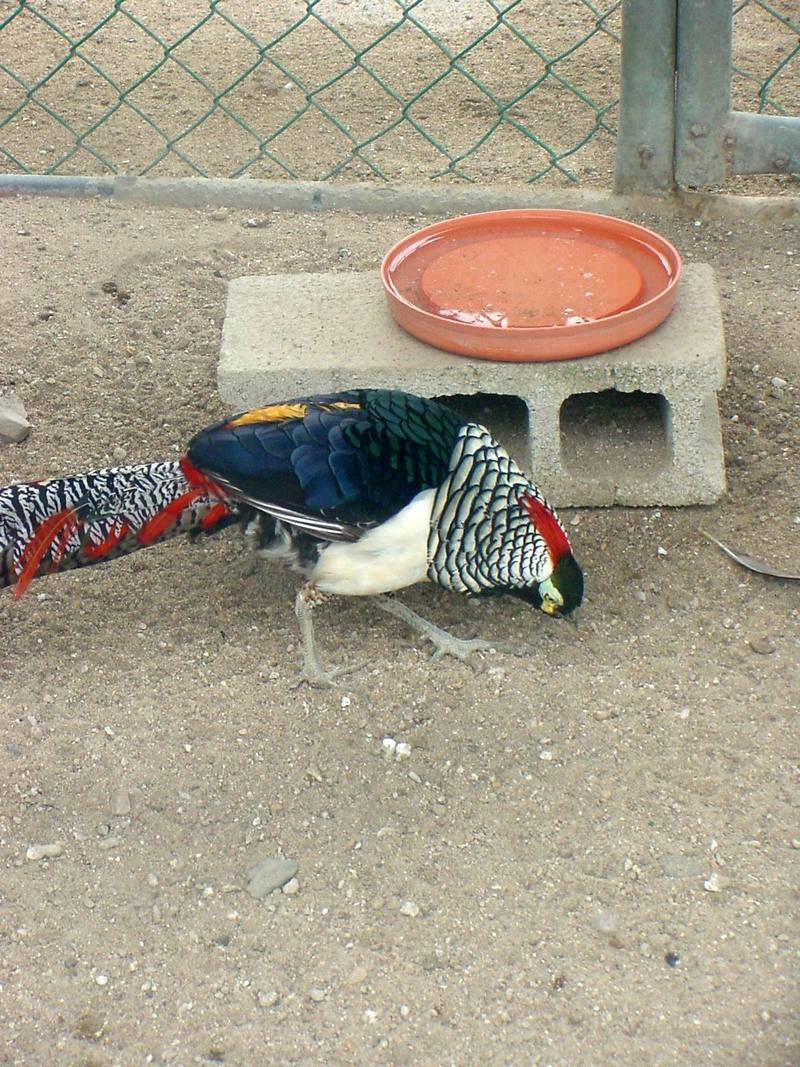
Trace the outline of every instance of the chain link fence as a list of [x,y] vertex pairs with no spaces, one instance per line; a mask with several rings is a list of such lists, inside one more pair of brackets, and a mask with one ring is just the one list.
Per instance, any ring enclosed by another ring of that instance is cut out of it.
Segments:
[[800,8],[795,0],[785,0],[771,4],[761,0],[733,0],[733,74],[732,91],[734,107],[738,110],[777,115],[800,115]]
[[[417,181],[430,178],[476,181],[554,181],[611,184],[615,143],[622,0],[596,0],[353,0],[277,0],[265,5],[242,0],[183,0],[180,5],[145,0],[0,0],[0,171],[55,174],[184,176]],[[735,4],[735,94],[737,107],[774,113],[798,113],[799,27],[793,0],[744,0]]]

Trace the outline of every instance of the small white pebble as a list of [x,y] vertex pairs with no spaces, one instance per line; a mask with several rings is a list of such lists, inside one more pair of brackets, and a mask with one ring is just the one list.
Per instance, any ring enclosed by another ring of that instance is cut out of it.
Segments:
[[34,861],[46,858],[52,858],[60,856],[63,852],[63,845],[59,843],[50,843],[52,844],[33,845],[28,848],[26,854],[26,859]]
[[657,555],[661,557],[666,557],[668,554],[667,550],[663,546],[659,545],[657,548]]
[[399,1013],[403,1019],[407,1019],[410,1014],[410,1009],[408,1005],[402,1004],[399,1008]]
[[382,739],[381,744],[383,750],[386,755],[390,756],[394,754],[397,747],[397,743],[395,739],[387,736]]
[[368,978],[368,971],[366,967],[362,966],[356,966],[347,979],[348,985],[360,985]]
[[422,781],[420,777],[417,773],[413,771],[408,771],[408,778],[417,784],[421,784]]
[[99,848],[104,851],[112,850],[122,844],[122,838],[115,835],[110,835],[101,839],[98,843]]
[[95,981],[97,985],[104,987],[108,985],[109,979],[107,975],[103,974],[99,974],[95,976]]
[[599,932],[605,934],[610,934],[616,932],[617,926],[615,917],[610,912],[600,911],[591,920],[592,926]]
[[395,758],[399,761],[410,758],[411,752],[411,745],[405,742],[400,742],[396,744],[395,751]]
[[402,903],[399,910],[402,915],[410,917],[417,917],[420,913],[420,907],[413,901],[408,900]]
[[540,760],[548,761],[552,761],[553,757],[553,753],[550,749],[545,749],[539,752],[539,756]]
[[317,987],[312,987],[309,991],[309,998],[316,1003],[322,1002],[326,996],[325,990]]
[[292,896],[298,894],[300,890],[300,884],[297,878],[293,877],[282,886],[282,894]]
[[130,795],[124,787],[119,787],[114,789],[111,795],[111,809],[112,815],[122,817],[130,814],[131,810],[131,802]]
[[343,695],[341,698],[341,709],[348,709],[351,705],[351,700],[349,696]]
[[704,882],[703,884],[706,891],[714,893],[718,893],[722,891],[723,887],[722,879],[718,873],[714,870]]

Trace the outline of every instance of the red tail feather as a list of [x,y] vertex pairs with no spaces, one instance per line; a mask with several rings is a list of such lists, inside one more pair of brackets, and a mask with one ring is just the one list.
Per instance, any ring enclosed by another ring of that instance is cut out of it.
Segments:
[[210,509],[202,519],[200,524],[202,531],[208,531],[219,521],[229,514],[229,509],[226,504],[219,502]]
[[53,558],[55,567],[63,555],[67,542],[79,524],[75,510],[71,508],[57,513],[47,518],[38,528],[26,546],[19,560],[17,581],[13,591],[14,598],[19,599],[24,593],[31,581],[35,577],[43,559],[54,544]]
[[198,486],[178,497],[165,507],[139,529],[137,533],[137,541],[143,546],[148,546],[154,543],[177,521],[184,510],[197,499],[206,495],[206,487]]
[[126,536],[130,529],[127,520],[117,520],[116,524],[102,541],[96,544],[86,543],[83,547],[83,553],[85,557],[91,560],[97,560],[110,551]]
[[15,599],[22,596],[36,575],[91,564],[153,544],[175,533],[210,532],[229,524],[234,509],[225,490],[185,458],[177,463],[171,461],[89,472],[64,478],[0,488],[0,587],[13,586]]
[[75,518],[65,522],[57,541],[54,536],[51,542],[49,571],[52,572],[58,569],[62,561],[69,542],[78,525],[77,519]]

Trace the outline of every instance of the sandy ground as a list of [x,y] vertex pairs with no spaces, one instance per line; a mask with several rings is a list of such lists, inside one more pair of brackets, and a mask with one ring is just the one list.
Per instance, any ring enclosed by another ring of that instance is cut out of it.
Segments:
[[[298,662],[291,575],[249,564],[233,531],[197,545],[171,543],[105,567],[40,581],[22,601],[0,600],[0,1064],[129,1067],[140,1064],[442,1065],[795,1067],[800,1057],[797,999],[797,820],[798,586],[748,575],[701,537],[702,527],[740,548],[800,570],[798,234],[785,224],[636,218],[674,239],[685,258],[712,262],[722,286],[731,378],[721,398],[730,493],[713,509],[578,511],[565,516],[588,582],[577,631],[512,602],[474,604],[430,589],[408,592],[406,602],[457,632],[527,644],[530,654],[434,664],[413,636],[365,603],[346,602],[320,612],[318,631],[327,661],[367,663],[340,693],[289,688]],[[248,273],[373,270],[388,244],[426,219],[275,215],[253,230],[236,211],[192,212],[98,203],[0,201],[4,280],[0,290],[0,386],[23,397],[35,429],[23,445],[0,450],[0,482],[178,454],[193,431],[223,414],[214,383],[227,279]],[[415,117],[453,147],[468,147],[493,118],[484,96],[453,78],[415,108]],[[172,134],[185,130],[209,97],[170,63],[134,96]],[[82,129],[109,107],[108,85],[76,57],[40,92]],[[215,89],[252,63],[252,50],[217,17],[183,47]],[[530,142],[504,126],[463,164],[477,181],[523,180],[542,163]],[[261,131],[292,113],[297,84],[265,63],[231,97],[238,111]],[[2,31],[3,60],[31,81],[63,54],[63,43],[27,10]],[[587,114],[551,80],[515,116],[562,148],[585,136]],[[141,31],[120,12],[86,51],[124,82],[159,58]],[[318,178],[341,157],[341,143],[313,113],[276,146],[301,177]],[[441,60],[409,27],[370,55],[377,71],[397,85],[423,85]],[[785,55],[786,31],[752,4],[737,17],[736,57],[763,77]],[[617,45],[601,34],[560,68],[602,107],[617,96]],[[363,138],[397,114],[359,72],[332,87],[325,100]],[[397,180],[421,181],[442,164],[404,124],[372,145],[369,158]],[[212,175],[230,174],[254,147],[218,116],[180,143]],[[58,127],[29,108],[4,129],[3,143],[38,170],[69,147]],[[470,54],[470,70],[509,95],[530,80],[530,60],[505,33]],[[160,146],[124,108],[90,142],[127,172],[139,170]],[[342,47],[311,24],[285,40],[280,56],[297,78],[321,79],[337,68]],[[513,18],[549,48],[572,41],[587,23],[587,5],[529,3]],[[250,867],[278,854],[298,861],[298,893],[255,899],[246,892]],[[416,8],[454,47],[486,17],[486,4],[465,0],[456,25],[450,3],[427,0]],[[370,40],[385,14],[382,0],[319,3],[354,42]],[[610,185],[614,139],[602,132],[569,160],[582,184]],[[209,7],[138,0],[124,6],[173,38]],[[219,6],[265,34],[285,27],[304,5],[229,3]],[[39,0],[37,8],[79,36],[109,5]],[[772,88],[796,114],[798,80],[787,67]],[[85,150],[61,168],[62,173],[98,173]],[[407,760],[384,758],[385,736],[411,745]],[[19,87],[1,77],[0,108],[15,107]],[[735,81],[735,103],[753,108],[753,83]],[[760,191],[797,191],[790,178],[767,178]],[[370,166],[356,161],[340,177],[369,180]],[[172,154],[153,173],[187,173]],[[248,173],[276,178],[280,171],[265,159]],[[61,855],[29,860],[29,849],[51,845]]]
[[[519,1064],[585,1067],[625,1064],[785,1067],[798,1063],[796,890],[800,841],[797,811],[798,586],[748,575],[701,538],[701,527],[738,547],[799,569],[798,422],[800,411],[797,232],[784,224],[670,221],[646,214],[690,259],[712,262],[722,285],[731,377],[722,399],[730,493],[713,509],[577,511],[565,515],[588,581],[578,629],[548,620],[516,602],[471,603],[432,589],[409,591],[406,602],[457,632],[525,643],[530,654],[433,663],[412,634],[362,602],[321,609],[318,630],[327,661],[366,662],[345,692],[289,688],[297,663],[292,577],[263,565],[252,571],[234,530],[197,545],[173,542],[104,567],[42,580],[20,602],[0,598],[0,892],[0,1063],[89,1065],[182,1064]],[[5,252],[0,385],[22,395],[35,428],[26,443],[0,451],[0,482],[176,454],[193,431],[222,414],[214,379],[227,278],[256,272],[372,269],[387,245],[422,219],[274,215],[263,229],[247,228],[242,215],[84,202],[6,200],[0,207]],[[299,893],[255,899],[246,892],[250,867],[276,854],[297,860]],[[385,736],[411,745],[406,761],[384,758]],[[57,844],[58,857],[28,859],[28,848]]]

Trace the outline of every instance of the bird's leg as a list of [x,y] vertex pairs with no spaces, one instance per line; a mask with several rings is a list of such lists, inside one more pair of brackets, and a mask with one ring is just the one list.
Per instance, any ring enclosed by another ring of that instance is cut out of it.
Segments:
[[326,688],[336,687],[334,679],[338,676],[354,669],[353,667],[340,667],[325,671],[320,664],[316,652],[312,614],[314,607],[331,599],[332,594],[320,591],[310,582],[306,582],[297,593],[295,604],[295,612],[300,630],[303,658],[303,667],[296,681],[292,685],[292,689],[304,682],[313,687]]
[[387,613],[400,619],[436,646],[431,659],[435,661],[446,655],[450,655],[464,661],[475,651],[499,650],[523,656],[528,654],[527,650],[481,639],[462,639],[426,620],[404,604],[390,596],[382,595],[374,598],[376,604]]

